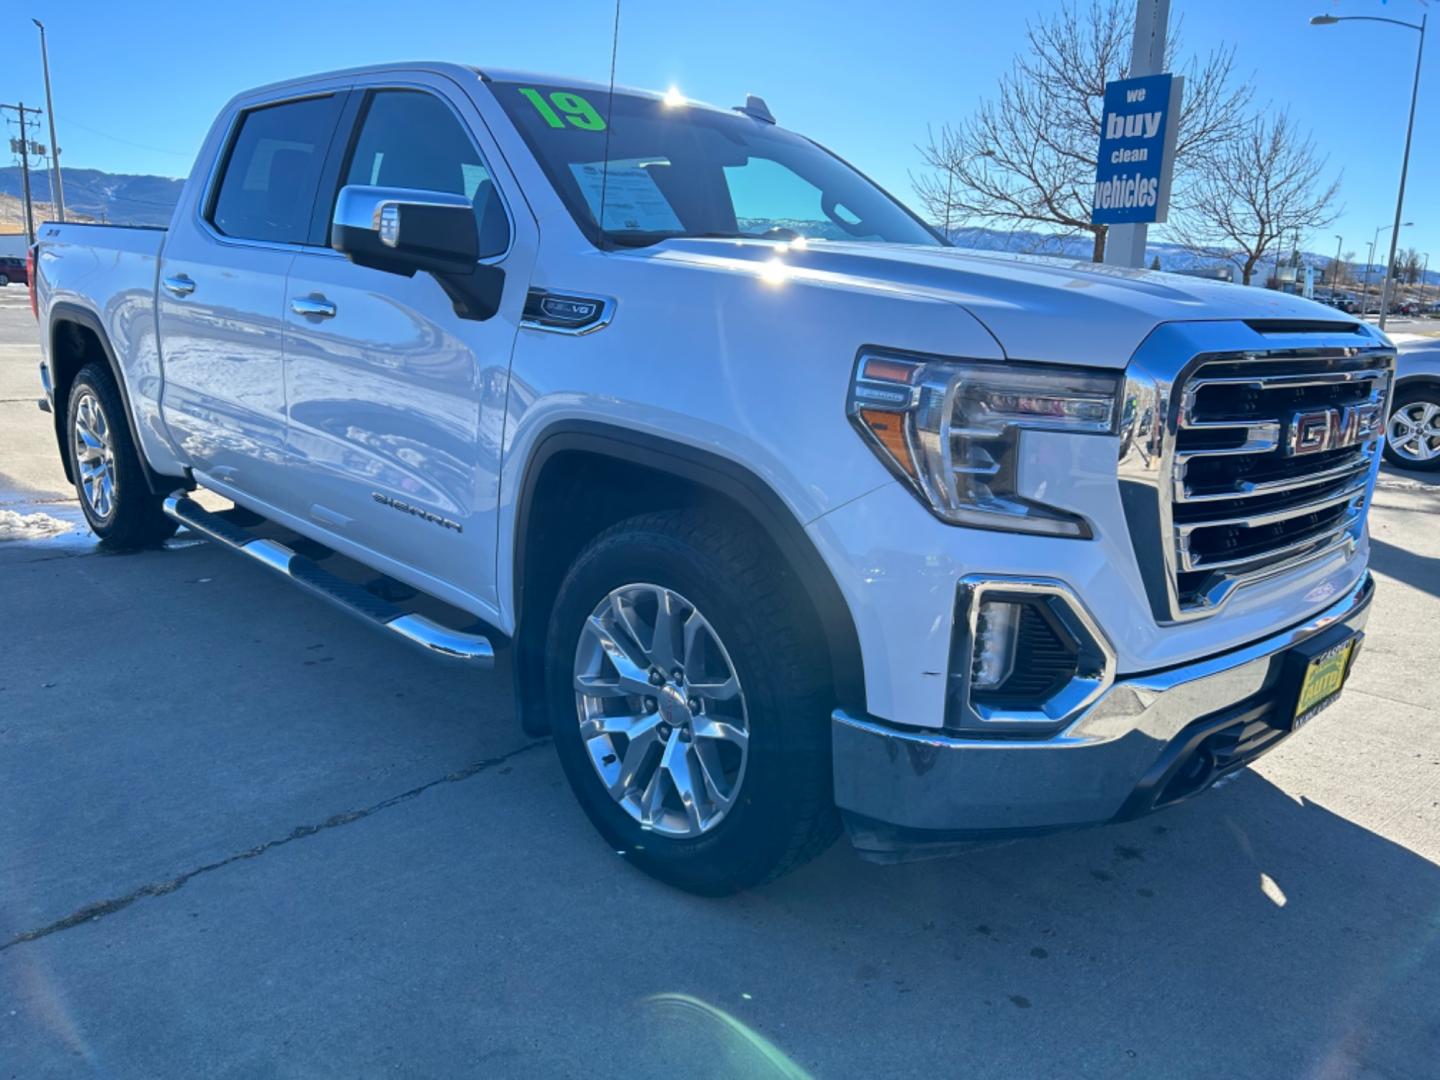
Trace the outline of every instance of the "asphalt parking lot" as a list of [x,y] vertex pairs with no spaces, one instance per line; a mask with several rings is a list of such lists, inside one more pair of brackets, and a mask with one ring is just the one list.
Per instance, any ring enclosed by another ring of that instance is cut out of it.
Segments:
[[514,718],[503,660],[492,677],[460,674],[389,642],[260,569],[183,535],[165,550],[117,556],[99,551],[82,528],[37,397],[35,330],[22,288],[0,289],[0,1077],[372,1076],[1082,1076],[1407,1077],[1434,1075],[1440,1049],[1440,716],[1433,679],[1440,662],[1440,483],[1386,470],[1372,517],[1379,591],[1364,652],[1342,701],[1251,770],[1203,798],[1139,822],[889,868],[859,863],[845,845],[779,883],[732,899],[700,900],[649,881],[604,847],[571,799],[549,745],[525,738]]

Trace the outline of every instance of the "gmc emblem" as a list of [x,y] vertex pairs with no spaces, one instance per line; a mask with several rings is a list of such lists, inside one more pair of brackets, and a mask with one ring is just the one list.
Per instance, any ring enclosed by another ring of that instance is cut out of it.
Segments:
[[1380,429],[1383,409],[1378,403],[1293,413],[1288,422],[1283,450],[1287,456],[1299,456],[1343,448],[1375,436]]

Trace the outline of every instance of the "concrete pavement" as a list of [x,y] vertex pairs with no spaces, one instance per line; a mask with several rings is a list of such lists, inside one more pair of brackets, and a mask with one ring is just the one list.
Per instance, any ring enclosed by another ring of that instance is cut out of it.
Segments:
[[[943,861],[884,868],[859,863],[843,843],[800,873],[738,898],[701,901],[650,882],[605,848],[570,797],[549,745],[524,738],[513,716],[503,655],[493,677],[460,674],[385,640],[259,569],[200,542],[134,555],[101,554],[79,528],[44,539],[0,540],[0,1076],[872,1076],[876,1075],[1409,1077],[1433,1073],[1440,1048],[1440,726],[1434,679],[1440,658],[1440,483],[1386,471],[1372,518],[1381,587],[1364,652],[1343,700],[1250,771],[1202,799],[1131,825],[1030,841]],[[0,512],[75,520],[44,415],[35,410],[33,325],[17,289],[0,290]]]

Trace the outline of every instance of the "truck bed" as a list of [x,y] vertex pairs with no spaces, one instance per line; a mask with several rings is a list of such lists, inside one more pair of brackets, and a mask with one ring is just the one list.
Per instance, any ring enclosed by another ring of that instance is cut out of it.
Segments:
[[[39,228],[36,261],[37,302],[42,325],[47,327],[63,312],[68,320],[84,319],[109,346],[121,368],[137,436],[148,453],[161,453],[152,432],[162,383],[156,329],[156,289],[160,256],[168,229],[157,227],[46,222]],[[52,335],[42,331],[42,377],[48,393],[50,385],[49,356]],[[63,410],[63,401],[54,406]]]

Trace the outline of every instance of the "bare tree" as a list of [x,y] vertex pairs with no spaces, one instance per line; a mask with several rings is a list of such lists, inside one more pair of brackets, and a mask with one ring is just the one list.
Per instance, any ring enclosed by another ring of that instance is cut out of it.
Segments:
[[1394,280],[1400,283],[1412,285],[1419,281],[1421,274],[1423,262],[1423,255],[1412,246],[1397,252],[1394,273]]
[[[1128,74],[1134,0],[1092,0],[1084,9],[1067,0],[1057,12],[1027,25],[1026,45],[1000,83],[996,97],[983,101],[972,118],[930,130],[921,152],[925,170],[911,180],[919,200],[934,223],[946,228],[971,220],[1017,227],[1043,225],[1092,234],[1095,262],[1103,258],[1106,226],[1090,224],[1105,83]],[[1249,85],[1234,85],[1234,49],[1221,49],[1187,63],[1184,107],[1178,130],[1175,189],[1185,185],[1188,167],[1243,126],[1242,114],[1250,99]],[[1168,41],[1166,70],[1174,70],[1182,45],[1179,26]]]
[[1184,244],[1195,251],[1230,260],[1240,268],[1244,284],[1249,284],[1256,265],[1273,252],[1280,256],[1286,239],[1326,226],[1338,216],[1339,176],[1326,182],[1327,158],[1317,155],[1311,136],[1298,132],[1284,112],[1257,116],[1240,135],[1226,140],[1207,155],[1207,162],[1184,194],[1182,218],[1175,229]]
[[1325,272],[1333,288],[1341,288],[1355,283],[1355,252],[1349,251],[1343,254],[1337,263],[1333,258]]

